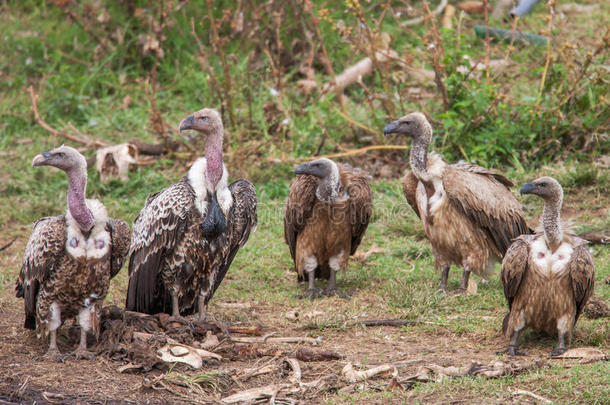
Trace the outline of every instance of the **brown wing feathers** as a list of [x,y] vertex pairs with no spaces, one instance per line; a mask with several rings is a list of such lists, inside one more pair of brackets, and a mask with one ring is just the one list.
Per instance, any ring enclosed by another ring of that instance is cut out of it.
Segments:
[[460,164],[447,166],[443,175],[443,185],[451,202],[468,218],[484,230],[497,250],[496,254],[501,257],[505,254],[513,239],[520,235],[530,232],[524,219],[520,205],[508,188],[511,183],[505,177],[474,165]]
[[16,287],[16,297],[23,297],[25,301],[25,318],[24,327],[31,329],[36,329],[36,316],[37,296],[40,285],[48,279],[58,259],[64,252],[66,240],[66,228],[65,215],[42,218],[34,224],[32,233],[26,247],[26,252]]
[[347,176],[347,190],[350,200],[350,215],[351,233],[352,237],[350,255],[353,255],[356,251],[368,226],[372,212],[372,192],[367,178],[364,173],[352,173]]
[[296,244],[297,236],[311,216],[315,201],[315,192],[318,180],[314,176],[306,175],[297,175],[291,183],[286,208],[284,219],[284,232],[285,240],[288,245],[293,260],[295,260],[296,254]]
[[594,290],[595,272],[592,258],[585,244],[581,244],[575,248],[572,254],[571,260],[568,265],[574,297],[576,304],[575,322],[577,321],[583,309]]

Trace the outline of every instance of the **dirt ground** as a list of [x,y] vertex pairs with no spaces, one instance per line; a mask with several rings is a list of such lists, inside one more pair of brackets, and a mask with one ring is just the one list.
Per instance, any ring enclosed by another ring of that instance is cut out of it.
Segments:
[[[186,366],[178,365],[172,370],[183,376],[195,376],[211,370],[225,372],[215,382],[217,389],[200,394],[176,382],[163,379],[168,367],[144,372],[140,370],[123,372],[117,370],[127,361],[115,361],[99,355],[95,361],[67,359],[63,364],[41,360],[48,343],[36,339],[35,332],[21,328],[22,317],[19,311],[19,303],[16,299],[0,316],[0,390],[0,403],[67,403],[78,404],[215,402],[236,392],[276,384],[291,385],[293,371],[283,359],[293,356],[298,348],[309,347],[338,353],[345,358],[325,361],[300,362],[303,386],[298,392],[291,392],[289,387],[277,395],[278,403],[316,403],[332,397],[338,392],[348,394],[358,387],[345,381],[342,370],[348,362],[368,368],[381,364],[394,363],[398,372],[396,380],[417,374],[421,365],[468,365],[473,359],[486,365],[498,359],[494,352],[502,340],[497,336],[457,334],[430,324],[428,331],[388,326],[373,327],[351,326],[341,330],[308,331],[308,321],[278,319],[278,309],[254,303],[245,308],[223,310],[223,302],[216,305],[216,316],[236,317],[236,312],[256,313],[258,323],[265,325],[263,333],[278,336],[316,336],[320,342],[315,348],[309,344],[262,344],[242,345],[225,342],[212,351],[224,356],[222,361],[209,360],[200,371],[191,370]],[[67,335],[70,328],[63,324],[59,350],[66,352],[76,347],[76,338],[71,342]],[[367,380],[368,389],[385,390],[392,382],[391,377]],[[546,357],[546,353],[534,349],[527,360],[504,360],[511,363],[531,362]],[[270,373],[248,378],[248,373],[272,365]],[[434,397],[418,398],[426,402],[438,399]],[[310,388],[305,385],[314,382]]]

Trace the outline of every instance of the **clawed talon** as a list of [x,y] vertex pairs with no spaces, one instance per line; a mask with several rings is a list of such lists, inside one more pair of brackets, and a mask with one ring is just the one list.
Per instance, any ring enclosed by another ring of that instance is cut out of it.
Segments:
[[50,349],[42,356],[42,360],[57,362],[62,362],[64,361],[64,357],[57,348],[53,349]]
[[556,348],[550,353],[550,357],[556,357],[561,355],[565,353],[566,351],[566,349],[564,348]]
[[316,298],[320,298],[324,296],[324,293],[320,290],[313,288],[314,289],[309,289],[303,294],[299,295],[295,295],[296,298],[305,299],[303,298],[308,298],[312,301]]
[[167,318],[166,323],[167,324],[169,324],[171,322],[175,322],[187,325],[191,322],[184,317],[180,315],[177,316],[171,316]]
[[353,292],[348,293],[340,291],[335,288],[329,288],[324,291],[324,295],[330,297],[334,295],[335,295],[348,301],[349,301]]
[[496,354],[508,354],[513,357],[516,356],[525,356],[529,354],[525,351],[519,350],[517,347],[509,345],[506,349],[501,351],[497,351]]

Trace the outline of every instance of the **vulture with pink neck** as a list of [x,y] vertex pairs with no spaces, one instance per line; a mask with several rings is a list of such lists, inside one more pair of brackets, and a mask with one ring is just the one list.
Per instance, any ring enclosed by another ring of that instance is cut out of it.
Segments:
[[38,337],[50,335],[50,344],[46,357],[55,360],[61,359],[56,340],[57,330],[64,319],[77,316],[81,330],[80,344],[74,353],[75,358],[90,358],[94,355],[87,350],[86,342],[87,332],[92,331],[98,336],[100,329],[100,312],[109,287],[109,282],[119,271],[128,253],[130,238],[129,226],[125,221],[110,219],[103,204],[97,200],[84,198],[87,179],[87,167],[85,158],[74,148],[62,146],[34,157],[33,166],[54,166],[66,172],[69,182],[66,213],[59,216],[42,218],[35,223],[26,247],[25,255],[16,288],[17,296],[25,299],[25,327],[36,330]]
[[209,301],[222,281],[240,247],[244,246],[257,224],[257,200],[254,186],[247,180],[239,180],[227,185],[228,173],[223,163],[222,152],[223,126],[220,115],[215,109],[203,109],[182,120],[178,130],[195,130],[206,136],[205,157],[197,159],[182,179],[161,191],[149,197],[133,225],[133,236],[130,250],[129,283],[125,309],[151,314],[162,312],[170,313],[175,317],[192,314],[197,310],[201,320],[205,319]]
[[562,186],[552,177],[543,177],[521,187],[521,194],[532,194],[540,197],[545,201],[541,219],[541,227],[534,235],[524,235],[518,238],[512,243],[503,260],[501,279],[508,304],[509,312],[503,320],[503,333],[511,340],[505,352],[511,355],[526,354],[517,349],[520,332],[527,327],[550,334],[558,333],[558,347],[551,352],[551,356],[559,355],[566,351],[566,340],[570,341],[573,329],[582,311],[594,289],[595,272],[592,258],[587,248],[586,241],[574,235],[561,221],[560,214],[563,198]]
[[408,202],[421,219],[425,233],[431,244],[436,265],[441,271],[440,290],[446,291],[450,265],[455,264],[463,267],[463,274],[458,293],[465,294],[471,272],[485,278],[494,274],[496,262],[500,262],[513,239],[529,231],[520,204],[510,190],[512,184],[507,178],[488,169],[468,163],[448,164],[438,155],[428,150],[432,137],[432,127],[423,114],[415,111],[384,127],[384,134],[397,133],[411,138],[413,142],[409,155],[411,171],[407,172],[403,181],[403,191]]

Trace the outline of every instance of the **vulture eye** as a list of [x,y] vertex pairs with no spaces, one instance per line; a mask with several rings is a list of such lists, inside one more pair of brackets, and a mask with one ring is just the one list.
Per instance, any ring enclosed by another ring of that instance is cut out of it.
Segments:
[[405,121],[404,124],[409,125],[411,124],[411,121]]
[[199,117],[198,120],[201,121],[206,122],[208,121],[208,117],[206,116],[201,116],[203,117]]
[[60,158],[64,158],[65,157],[65,153],[63,152],[59,152],[55,155]]
[[547,186],[547,183],[543,182],[538,184],[540,185],[538,186],[545,187]]

